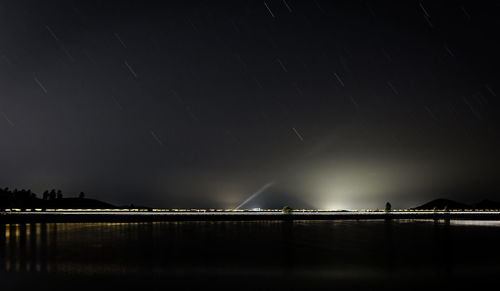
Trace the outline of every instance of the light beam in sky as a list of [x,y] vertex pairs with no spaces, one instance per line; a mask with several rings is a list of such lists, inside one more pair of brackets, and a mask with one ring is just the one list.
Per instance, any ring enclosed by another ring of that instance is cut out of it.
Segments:
[[236,210],[238,209],[247,203],[261,194],[266,191],[266,190],[274,185],[274,182],[271,182],[266,184],[254,193],[248,198],[243,202],[240,204],[235,208]]

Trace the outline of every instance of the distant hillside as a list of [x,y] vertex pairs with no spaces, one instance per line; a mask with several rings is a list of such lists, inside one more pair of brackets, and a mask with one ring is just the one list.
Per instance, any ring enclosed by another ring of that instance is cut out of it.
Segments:
[[473,206],[447,199],[436,199],[417,207],[411,209],[426,210],[434,209],[438,209],[441,210],[446,208],[449,209],[470,209],[474,208]]
[[62,191],[59,198],[56,193],[50,197],[46,195],[45,199],[41,199],[35,196],[37,195],[28,190],[17,190],[11,191],[6,188],[4,189],[0,189],[0,209],[13,208],[56,208],[79,209],[99,209],[116,208],[116,206],[98,200],[81,197],[82,198],[62,198]]
[[108,203],[93,199],[83,198],[64,198],[57,200],[51,201],[47,201],[48,203],[47,208],[51,207],[56,208],[66,208],[73,209],[82,208],[93,209],[97,209],[116,208],[115,206]]
[[493,201],[489,200],[483,200],[477,203],[473,204],[466,204],[452,200],[446,199],[436,199],[417,207],[411,209],[424,210],[429,210],[436,209],[441,210],[446,208],[451,210],[464,209],[500,209],[500,202]]
[[64,198],[53,200],[44,200],[36,198],[32,198],[28,200],[10,200],[0,199],[0,209],[11,208],[49,208],[47,209],[55,208],[78,209],[101,209],[116,208],[115,206],[108,203],[93,199],[81,198]]

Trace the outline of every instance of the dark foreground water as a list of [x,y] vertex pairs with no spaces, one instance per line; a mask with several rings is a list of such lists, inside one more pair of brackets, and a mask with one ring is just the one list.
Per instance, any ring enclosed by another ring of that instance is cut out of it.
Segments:
[[458,221],[445,222],[423,221],[302,221],[234,222],[91,223],[52,223],[0,225],[0,289],[6,288],[20,290],[58,289],[73,290],[112,289],[162,290],[225,289],[239,290],[300,289],[307,290],[318,288],[334,289],[371,290],[465,287],[479,287],[500,282],[500,222]]

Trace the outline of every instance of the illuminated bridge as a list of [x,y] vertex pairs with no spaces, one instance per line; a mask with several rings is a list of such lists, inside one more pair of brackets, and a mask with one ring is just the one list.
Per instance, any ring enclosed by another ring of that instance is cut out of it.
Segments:
[[0,222],[10,223],[21,222],[59,222],[114,221],[118,222],[147,221],[168,221],[197,220],[204,221],[219,220],[329,220],[350,219],[354,220],[379,219],[440,219],[449,220],[453,219],[470,220],[500,220],[500,210],[452,210],[448,211],[430,210],[394,210],[390,211],[376,210],[341,210],[337,211],[327,210],[294,210],[287,213],[277,209],[259,210],[208,209],[5,209],[0,211]]

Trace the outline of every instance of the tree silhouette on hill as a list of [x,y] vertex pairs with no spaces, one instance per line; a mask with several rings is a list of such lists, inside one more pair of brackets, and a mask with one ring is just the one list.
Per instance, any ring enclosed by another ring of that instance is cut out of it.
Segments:
[[48,200],[49,198],[49,191],[47,190],[45,190],[42,195],[42,199],[44,200]]
[[49,193],[49,200],[55,200],[56,198],[56,193],[55,189],[52,189]]
[[12,208],[29,209],[39,208],[43,209],[52,208],[93,208],[97,209],[102,208],[113,208],[113,205],[93,199],[86,199],[84,193],[82,192],[74,197],[70,198],[65,198],[62,190],[45,190],[39,199],[34,192],[29,189],[17,189],[11,190],[7,187],[3,188],[0,188],[0,209],[8,209]]

